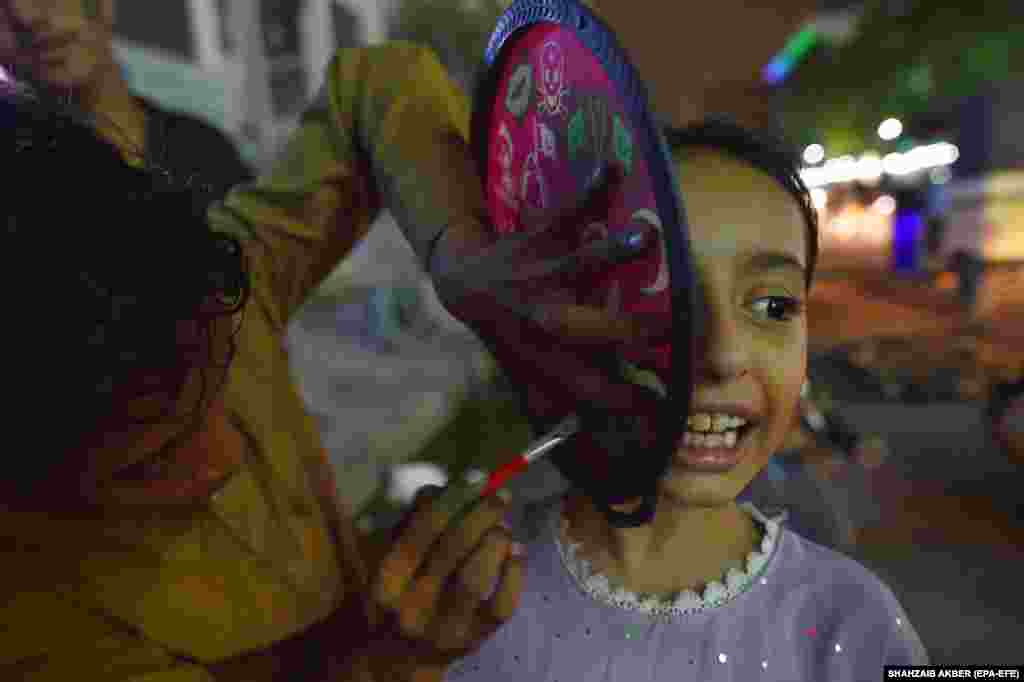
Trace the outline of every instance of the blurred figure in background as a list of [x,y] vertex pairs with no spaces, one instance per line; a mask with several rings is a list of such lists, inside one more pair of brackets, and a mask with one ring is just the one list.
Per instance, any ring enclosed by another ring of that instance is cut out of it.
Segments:
[[925,238],[924,242],[925,252],[925,262],[926,270],[930,271],[943,270],[945,265],[941,254],[943,241],[948,230],[948,217],[941,215],[933,215],[926,221]]
[[958,297],[969,320],[974,321],[976,316],[977,293],[985,272],[985,262],[975,254],[966,250],[961,249],[956,251],[951,255],[949,269],[957,274]]
[[1013,381],[996,383],[993,387],[986,410],[991,432],[996,442],[1008,457],[1018,463],[1024,463],[1024,378]]
[[212,199],[221,197],[233,185],[253,179],[253,175],[228,137],[210,124],[188,114],[168,111],[131,90],[115,57],[113,42],[116,0],[56,0],[49,2],[34,0],[1,0],[0,5],[0,61],[22,84],[68,100],[91,119],[101,136],[118,147],[127,162],[137,164],[146,161],[205,189]]

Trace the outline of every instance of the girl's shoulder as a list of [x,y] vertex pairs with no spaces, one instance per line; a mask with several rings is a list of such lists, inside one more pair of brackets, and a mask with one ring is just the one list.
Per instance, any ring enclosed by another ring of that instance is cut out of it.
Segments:
[[879,652],[887,664],[927,664],[928,657],[920,638],[894,591],[872,570],[852,557],[809,540],[794,532],[786,531],[780,540],[777,557],[769,574],[776,586],[767,599],[780,607],[785,603],[792,605],[797,594],[805,609],[816,612],[810,631],[825,631],[842,634],[848,640],[865,642],[876,641],[880,648]]
[[882,604],[895,599],[892,591],[880,577],[865,565],[844,553],[810,540],[797,532],[787,529],[780,539],[778,556],[774,568],[781,586],[787,587],[801,585],[819,590],[827,590],[845,594],[860,594],[870,601]]

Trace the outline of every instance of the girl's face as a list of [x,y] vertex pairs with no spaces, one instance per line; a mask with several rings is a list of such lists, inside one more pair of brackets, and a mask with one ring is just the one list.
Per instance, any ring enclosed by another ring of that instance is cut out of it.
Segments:
[[[797,202],[774,179],[746,164],[711,150],[693,149],[688,156],[680,181],[689,223],[694,264],[702,284],[703,333],[697,344],[695,388],[690,415],[679,415],[690,424],[661,484],[661,494],[689,506],[716,506],[733,501],[780,446],[792,425],[806,369],[807,328],[804,314],[807,229]],[[746,424],[729,430],[736,424],[714,414],[743,418]],[[710,430],[726,430],[724,435],[710,435]]]

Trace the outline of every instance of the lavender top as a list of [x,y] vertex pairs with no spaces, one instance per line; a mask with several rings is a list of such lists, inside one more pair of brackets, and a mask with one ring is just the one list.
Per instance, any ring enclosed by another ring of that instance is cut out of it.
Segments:
[[751,505],[744,506],[765,532],[760,549],[749,556],[745,566],[732,566],[720,582],[709,583],[701,596],[689,591],[664,601],[619,590],[602,575],[591,573],[588,562],[576,559],[577,545],[564,544],[560,499],[540,510],[538,531],[528,543],[524,588],[519,609],[478,651],[452,665],[445,679],[462,681],[603,682],[715,682],[720,680],[810,682],[872,681],[881,679],[883,665],[926,664],[928,659],[922,643],[890,589],[865,567],[844,555],[814,543],[783,527],[779,518],[767,518]]

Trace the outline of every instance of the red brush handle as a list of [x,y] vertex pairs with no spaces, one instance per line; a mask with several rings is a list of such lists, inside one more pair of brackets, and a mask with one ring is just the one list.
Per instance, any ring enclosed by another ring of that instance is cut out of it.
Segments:
[[527,467],[529,463],[525,457],[520,455],[514,459],[504,464],[494,471],[488,478],[486,485],[481,493],[481,497],[486,497],[501,488],[507,481]]

